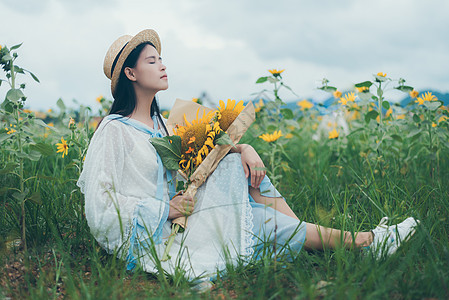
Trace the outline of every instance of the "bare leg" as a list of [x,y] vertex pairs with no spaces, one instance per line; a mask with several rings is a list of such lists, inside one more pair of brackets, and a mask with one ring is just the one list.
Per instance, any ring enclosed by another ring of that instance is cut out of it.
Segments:
[[355,248],[359,248],[370,245],[373,240],[373,234],[370,232],[354,232],[354,236],[355,240],[353,238],[351,232],[345,231],[329,228],[314,224],[306,223],[306,239],[304,247],[309,250],[322,250],[326,248],[335,249],[343,244],[344,247],[350,249]]
[[[306,223],[306,239],[304,247],[309,250],[322,250],[326,248],[335,249],[343,244],[344,248],[358,248],[370,245],[373,240],[373,234],[370,232],[355,232],[354,235],[355,241],[353,238],[351,232],[338,230],[339,229],[333,229],[310,223]],[[249,189],[250,194],[256,203],[264,204],[286,215],[299,220],[299,218],[294,213],[283,198],[270,197],[262,196],[259,189],[256,189],[250,186]],[[342,233],[345,236],[342,238]]]
[[267,205],[268,206],[286,215],[296,219],[299,220],[299,219],[294,213],[283,198],[270,197],[262,196],[260,192],[260,189],[256,189],[250,186],[249,189],[250,194],[254,200],[255,202]]

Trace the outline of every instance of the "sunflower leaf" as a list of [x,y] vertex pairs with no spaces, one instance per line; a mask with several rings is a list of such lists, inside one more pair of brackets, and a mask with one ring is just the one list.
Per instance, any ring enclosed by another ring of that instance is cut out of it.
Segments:
[[235,145],[229,136],[229,135],[222,131],[216,136],[216,137],[215,141],[217,145],[233,145],[231,146],[235,147]]
[[168,136],[160,138],[154,138],[150,139],[150,141],[158,153],[161,158],[162,162],[166,169],[171,170],[175,170],[175,171],[179,169],[179,163],[181,159],[181,137],[175,135],[173,136]]
[[261,77],[257,79],[256,83],[262,83],[267,81],[268,79],[268,77]]
[[367,87],[369,88],[373,83],[370,81],[366,81],[356,84],[355,85],[356,88]]

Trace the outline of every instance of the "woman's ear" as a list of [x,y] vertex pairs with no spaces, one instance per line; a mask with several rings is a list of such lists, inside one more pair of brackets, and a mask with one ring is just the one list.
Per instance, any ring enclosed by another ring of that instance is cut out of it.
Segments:
[[126,67],[124,70],[124,72],[127,78],[131,81],[136,81],[136,79],[133,69],[129,67]]

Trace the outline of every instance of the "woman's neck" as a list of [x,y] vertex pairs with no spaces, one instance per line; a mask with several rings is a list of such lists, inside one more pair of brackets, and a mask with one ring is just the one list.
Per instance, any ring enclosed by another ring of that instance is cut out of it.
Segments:
[[151,115],[151,107],[152,103],[154,100],[155,94],[141,93],[140,93],[136,90],[135,89],[136,95],[136,106],[134,110],[131,114],[130,117],[139,121],[153,128],[154,124]]

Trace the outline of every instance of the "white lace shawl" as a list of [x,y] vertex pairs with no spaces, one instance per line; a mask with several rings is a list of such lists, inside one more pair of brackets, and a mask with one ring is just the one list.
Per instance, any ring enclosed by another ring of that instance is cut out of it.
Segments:
[[[155,199],[158,166],[156,152],[149,140],[148,134],[117,120],[108,120],[104,119],[96,131],[90,143],[81,175],[77,183],[85,197],[85,210],[87,221],[92,233],[101,246],[110,252],[118,249],[124,259],[129,247],[129,239],[135,219],[139,218],[145,227],[145,232],[138,233],[137,239],[139,244],[134,254],[139,262],[146,271],[156,272],[154,252],[148,249],[155,246],[159,260],[165,247],[164,243],[148,247],[148,243],[158,226],[163,225],[162,238],[166,239],[170,233],[171,221],[163,220],[164,210],[169,200],[167,183],[164,184],[164,202]],[[251,208],[248,201],[248,189],[239,154],[230,154],[222,161],[208,180],[198,191],[196,198],[197,202],[194,213],[189,219],[188,229],[185,234],[178,234],[171,252],[172,259],[162,265],[167,272],[174,272],[176,265],[187,269],[189,277],[212,273],[218,269],[223,269],[225,265],[224,246],[229,251],[227,259],[234,263],[240,255],[247,256],[252,253],[252,219]]]

